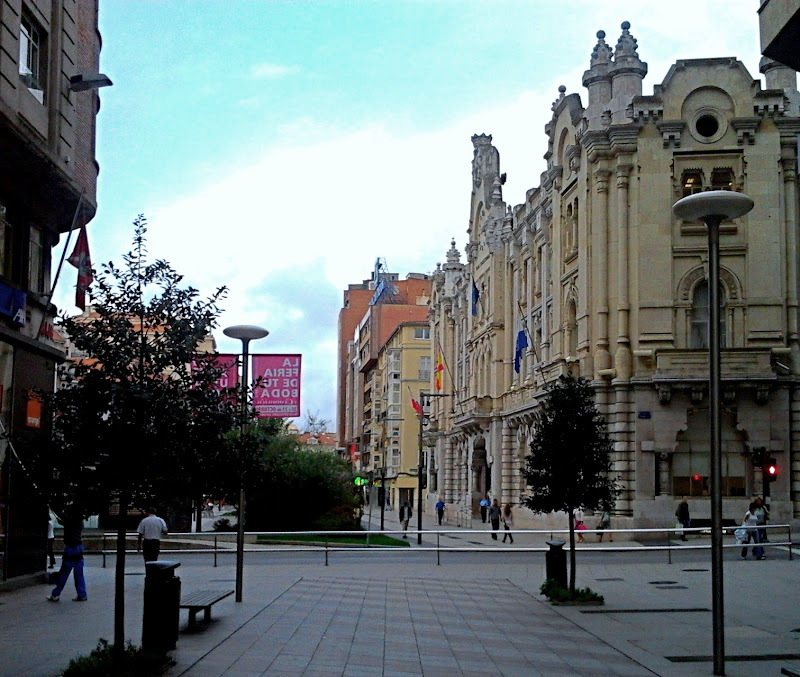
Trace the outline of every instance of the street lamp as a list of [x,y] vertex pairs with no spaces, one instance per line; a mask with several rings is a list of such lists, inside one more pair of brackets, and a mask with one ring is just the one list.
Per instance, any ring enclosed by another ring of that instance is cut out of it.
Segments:
[[422,542],[422,515],[423,499],[422,495],[424,479],[423,470],[428,471],[424,464],[424,450],[423,439],[424,427],[429,418],[424,412],[424,408],[429,403],[430,398],[441,397],[446,397],[450,395],[443,393],[428,393],[420,391],[419,409],[417,413],[419,421],[418,444],[418,459],[417,474],[418,478],[417,515],[417,542],[420,546]]
[[[229,337],[241,340],[242,344],[242,377],[241,384],[242,394],[240,432],[242,436],[245,430],[248,413],[249,369],[249,344],[251,340],[256,340],[266,337],[269,333],[266,329],[251,325],[235,325],[223,329],[223,333]],[[237,525],[235,602],[242,602],[243,571],[244,533],[245,507],[245,498],[244,479],[240,477],[239,505]]]
[[725,190],[699,192],[678,200],[672,207],[675,216],[685,221],[703,221],[708,229],[709,345],[710,458],[712,582],[713,659],[715,675],[725,675],[724,631],[722,521],[721,424],[720,393],[720,308],[719,225],[724,220],[730,220],[747,214],[754,206],[753,200],[744,194]]

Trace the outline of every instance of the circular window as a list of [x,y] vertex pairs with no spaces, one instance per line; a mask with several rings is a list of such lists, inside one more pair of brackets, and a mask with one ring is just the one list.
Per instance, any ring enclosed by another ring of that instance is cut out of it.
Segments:
[[714,116],[705,114],[700,117],[695,124],[695,129],[701,136],[709,138],[714,136],[719,129],[719,124],[717,120]]
[[696,140],[702,143],[712,143],[718,141],[724,134],[727,128],[727,124],[717,110],[713,110],[708,108],[702,108],[695,113],[690,124],[689,128],[692,135]]

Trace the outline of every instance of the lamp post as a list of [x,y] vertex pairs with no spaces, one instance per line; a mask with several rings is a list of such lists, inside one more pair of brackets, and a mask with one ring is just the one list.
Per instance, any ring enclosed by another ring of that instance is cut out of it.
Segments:
[[422,514],[423,500],[422,495],[424,478],[423,471],[428,472],[424,464],[424,451],[423,438],[424,426],[429,417],[424,412],[424,408],[432,398],[439,397],[447,397],[449,394],[441,393],[428,393],[420,391],[419,396],[420,411],[418,413],[419,424],[418,441],[418,463],[417,470],[418,480],[417,515],[417,541],[420,546],[422,542]]
[[[251,325],[235,325],[223,329],[223,333],[229,337],[241,340],[242,344],[242,377],[241,384],[242,394],[240,432],[242,436],[245,430],[248,414],[249,394],[249,344],[251,340],[256,340],[266,337],[269,333],[266,329]],[[242,602],[243,574],[244,531],[245,511],[245,497],[244,480],[243,475],[240,479],[239,504],[237,526],[235,602]]]
[[715,675],[725,675],[722,526],[721,412],[720,405],[720,302],[719,227],[722,220],[730,220],[747,214],[754,206],[753,200],[744,194],[725,190],[703,192],[688,196],[677,201],[672,208],[675,216],[686,221],[700,221],[705,223],[708,229],[709,344],[710,468],[711,516],[713,660]]

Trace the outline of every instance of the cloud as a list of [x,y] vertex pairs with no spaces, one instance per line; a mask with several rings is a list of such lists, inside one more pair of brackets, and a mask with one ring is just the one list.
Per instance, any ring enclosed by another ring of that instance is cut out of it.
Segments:
[[[223,284],[230,289],[220,324],[259,324],[271,330],[268,339],[252,346],[252,350],[304,354],[303,408],[334,422],[335,414],[337,318],[344,288],[368,277],[377,257],[385,257],[390,270],[404,276],[409,272],[430,273],[444,257],[452,237],[463,253],[469,214],[473,133],[491,133],[501,156],[501,170],[509,175],[503,195],[511,206],[523,202],[526,190],[539,185],[548,143],[544,131],[559,84],[587,99],[580,82],[596,39],[591,37],[581,58],[568,57],[537,72],[538,80],[512,100],[479,103],[472,111],[437,129],[416,130],[381,116],[357,128],[336,128],[310,115],[273,128],[279,139],[261,150],[255,139],[245,158],[220,157],[216,176],[148,210],[150,249],[155,256],[166,258],[194,285],[206,293]],[[671,23],[642,12],[630,31],[640,40],[639,52],[651,68],[642,90],[649,95],[674,60],[732,53],[707,27],[719,22],[713,11],[725,5],[709,0],[709,7],[693,2],[693,11],[702,13],[703,21]],[[265,62],[250,69],[252,78],[281,78],[297,69]],[[605,28],[609,45],[614,45],[620,30],[606,20],[595,28]],[[736,21],[725,21],[731,32],[756,35],[753,21],[740,30]],[[221,351],[235,351],[239,346],[216,332]]]
[[274,79],[283,77],[296,71],[297,67],[270,63],[265,62],[253,65],[250,70],[250,74],[253,79]]

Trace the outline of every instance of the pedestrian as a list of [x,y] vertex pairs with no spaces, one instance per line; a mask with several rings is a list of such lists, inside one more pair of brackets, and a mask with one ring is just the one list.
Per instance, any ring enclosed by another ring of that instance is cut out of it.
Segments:
[[757,496],[752,500],[756,504],[755,513],[758,520],[758,528],[760,540],[761,543],[768,542],[768,540],[766,524],[769,518],[769,511],[761,496]]
[[145,563],[158,560],[161,537],[167,535],[167,526],[164,520],[157,516],[154,508],[147,508],[146,515],[139,523],[138,528],[137,551],[142,551]]
[[410,504],[408,501],[404,501],[401,506],[399,512],[399,520],[403,527],[403,538],[407,540],[407,532],[410,520],[412,517],[412,509]]
[[503,543],[505,543],[507,538],[509,538],[511,544],[513,544],[513,537],[511,530],[513,527],[513,514],[510,503],[504,505],[501,518],[504,526],[504,530]]
[[687,497],[683,496],[675,512],[678,523],[682,526],[680,538],[684,541],[687,541],[687,537],[683,529],[689,528],[691,523]]
[[498,537],[496,532],[500,529],[501,509],[496,498],[494,499],[488,510],[488,518],[491,524],[492,532],[491,536],[493,540],[497,540]]
[[746,546],[742,548],[741,555],[742,559],[746,559],[747,555],[747,544],[752,540],[755,545],[752,549],[753,556],[760,560],[764,560],[765,558],[763,547],[759,545],[760,539],[759,529],[757,527],[759,521],[755,512],[757,507],[756,502],[751,502],[748,510],[745,514],[741,525],[747,529],[747,538],[744,542]]
[[[611,518],[609,508],[603,508],[599,518],[597,528],[600,533],[598,535],[598,542],[603,542],[604,530],[609,529],[611,524]],[[613,543],[613,533],[609,533],[609,541]]]
[[71,572],[73,576],[77,595],[72,601],[88,601],[87,590],[84,574],[84,562],[82,540],[83,517],[73,509],[70,509],[69,514],[65,514],[62,524],[64,528],[63,538],[64,542],[64,550],[62,556],[62,561],[57,584],[46,598],[49,602],[58,602]]
[[46,553],[49,560],[49,568],[54,568],[56,563],[54,551],[54,543],[55,539],[54,528],[55,527],[53,514],[50,510],[48,505],[47,539],[47,548]]
[[445,504],[440,496],[439,499],[435,506],[436,511],[438,520],[438,524],[441,525],[444,516],[445,508]]
[[578,537],[578,543],[585,543],[585,538],[582,533],[586,528],[584,521],[584,512],[581,507],[576,507],[573,511],[573,525]]
[[490,506],[490,501],[487,494],[480,502],[480,512],[482,523],[487,523],[487,516],[488,510]]

